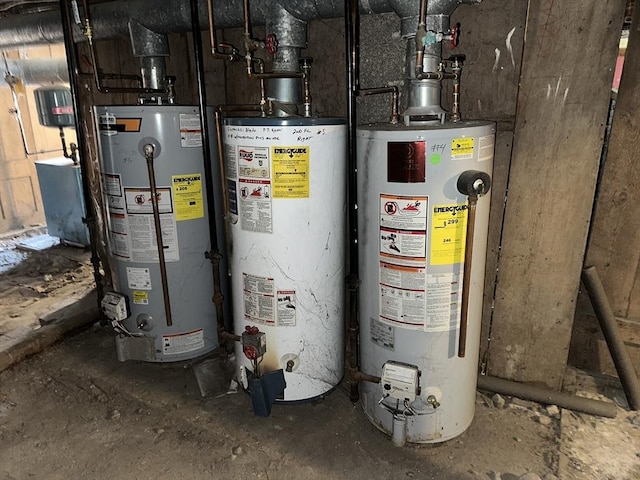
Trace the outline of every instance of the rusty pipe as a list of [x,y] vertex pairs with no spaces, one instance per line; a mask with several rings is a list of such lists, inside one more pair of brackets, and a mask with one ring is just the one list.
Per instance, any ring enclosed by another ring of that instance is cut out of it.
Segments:
[[164,248],[159,210],[157,198],[157,187],[155,178],[154,163],[154,154],[155,148],[151,143],[144,146],[144,154],[147,165],[151,200],[153,212],[154,224],[158,254],[160,272],[161,276],[163,296],[166,318],[166,326],[173,326],[170,299],[168,289],[168,281],[166,269],[166,262],[164,252]]
[[582,281],[585,286],[604,336],[629,405],[632,410],[640,410],[640,383],[635,369],[621,335],[614,314],[595,266],[588,266],[582,270]]

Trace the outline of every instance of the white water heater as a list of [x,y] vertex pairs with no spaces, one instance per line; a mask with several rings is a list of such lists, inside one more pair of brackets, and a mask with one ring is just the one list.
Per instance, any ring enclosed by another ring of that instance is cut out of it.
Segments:
[[466,121],[429,126],[377,125],[360,127],[357,132],[357,145],[360,285],[360,368],[363,373],[381,378],[380,384],[361,382],[361,399],[365,413],[377,428],[402,442],[429,443],[445,441],[463,432],[470,424],[474,414],[490,196],[479,197],[476,210],[469,294],[468,332],[464,357],[458,355],[468,206],[467,197],[457,189],[457,179],[464,171],[477,171],[491,174],[494,150],[495,128],[493,123]]
[[[190,359],[206,354],[218,347],[215,306],[212,301],[213,293],[212,265],[206,255],[210,249],[209,222],[199,108],[194,106],[150,105],[146,106],[99,106],[95,110],[99,136],[101,171],[108,215],[109,244],[116,291],[102,302],[103,308],[119,333],[116,342],[118,357],[121,361],[130,359],[154,362],[169,362]],[[152,183],[155,188],[163,254],[166,273],[162,270],[156,234],[156,222],[152,200]],[[218,213],[218,241],[222,251],[225,245],[222,215]],[[153,146],[152,171],[150,171],[145,149],[149,145]],[[220,191],[217,191],[216,208],[222,212]],[[222,275],[221,288],[226,295],[226,275]]]
[[246,389],[248,376],[262,375],[282,368],[286,385],[280,400],[286,402],[312,400],[332,390],[342,379],[344,364],[343,342],[344,332],[346,176],[346,126],[344,121],[336,119],[232,118],[225,120],[224,135],[232,287],[235,333],[240,336],[248,327],[264,334],[264,355],[252,362],[244,353],[242,344],[235,342],[239,377]]

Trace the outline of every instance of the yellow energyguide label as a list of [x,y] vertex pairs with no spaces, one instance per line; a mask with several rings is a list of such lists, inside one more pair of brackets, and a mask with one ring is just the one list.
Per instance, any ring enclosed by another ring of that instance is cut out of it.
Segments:
[[202,176],[200,173],[177,175],[172,176],[172,188],[174,200],[174,205],[176,221],[190,220],[204,217],[203,189],[202,188]]
[[309,168],[310,164],[309,159],[309,146],[274,146],[271,152],[272,160],[273,178],[272,189],[274,198],[309,198]]
[[451,204],[447,205],[437,205],[433,207],[431,229],[431,246],[430,265],[448,265],[460,263],[464,261],[464,253],[466,241],[467,220],[468,208],[467,204]]

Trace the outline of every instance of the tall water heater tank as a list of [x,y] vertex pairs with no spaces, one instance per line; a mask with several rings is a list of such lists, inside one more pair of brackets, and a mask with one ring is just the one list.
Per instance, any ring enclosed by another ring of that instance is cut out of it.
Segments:
[[480,198],[477,205],[471,272],[467,344],[464,359],[457,356],[467,216],[467,197],[458,191],[455,183],[462,172],[469,170],[491,173],[494,148],[494,125],[488,122],[460,122],[427,127],[383,126],[359,127],[357,134],[358,195],[360,264],[360,347],[361,369],[366,374],[383,377],[380,384],[363,382],[361,390],[364,410],[372,423],[387,434],[416,443],[445,441],[463,432],[471,423],[474,413],[489,208],[489,196]]
[[[344,269],[346,197],[346,125],[342,119],[277,119],[245,118],[227,119],[224,128],[225,154],[231,241],[231,270],[235,333],[241,335],[247,327],[256,327],[266,334],[266,352],[258,366],[260,374],[282,369],[286,383],[283,402],[309,400],[327,393],[341,381],[344,366],[343,331],[345,274]],[[255,366],[243,353],[242,347],[237,341],[238,376],[245,385]]]
[[[200,116],[198,106],[106,106],[96,107],[103,186],[108,212],[109,243],[116,291],[126,296],[131,315],[121,323],[130,334],[120,334],[116,339],[119,360],[131,359],[155,362],[168,362],[189,359],[208,353],[218,347],[215,306],[212,302],[213,290],[212,265],[205,255],[210,249],[210,242]],[[154,146],[154,173],[157,190],[157,200],[166,266],[166,278],[161,274],[151,198],[150,179],[144,148],[150,144]],[[224,249],[224,234],[221,214],[217,216],[219,245]],[[169,322],[163,293],[166,288],[172,317]],[[216,208],[221,209],[221,196],[217,188]],[[226,275],[222,275],[222,290],[226,297]],[[222,265],[221,271],[226,272],[226,266]]]

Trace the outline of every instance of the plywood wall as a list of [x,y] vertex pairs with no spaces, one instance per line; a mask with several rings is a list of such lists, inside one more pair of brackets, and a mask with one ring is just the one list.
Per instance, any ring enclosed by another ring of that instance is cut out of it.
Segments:
[[[30,85],[18,90],[18,104],[25,128],[25,138],[28,150],[25,151],[15,111],[14,100],[9,86],[2,80],[0,84],[0,155],[0,234],[44,224],[44,214],[34,162],[38,160],[63,156],[58,129],[40,126],[33,92],[37,86]],[[64,58],[64,49],[59,45],[26,48],[5,52],[7,58],[15,59],[44,58]],[[76,141],[74,129],[66,128],[67,145]]]

